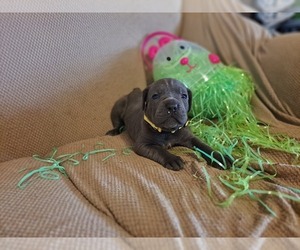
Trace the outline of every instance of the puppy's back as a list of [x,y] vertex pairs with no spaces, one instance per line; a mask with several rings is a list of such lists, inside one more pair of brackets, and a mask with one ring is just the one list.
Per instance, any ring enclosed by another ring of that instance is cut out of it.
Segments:
[[140,131],[141,127],[141,123],[143,118],[143,95],[141,89],[135,88],[129,94],[122,97],[115,103],[112,109],[111,114],[111,120],[114,128],[106,133],[108,135],[117,135],[121,133],[125,130],[127,130],[129,135],[134,142],[137,138],[138,132],[136,131]]
[[141,125],[143,118],[143,97],[142,90],[138,88],[135,88],[132,92],[128,94],[127,99],[123,120],[127,131],[132,140],[136,141],[136,139],[138,136],[141,130]]

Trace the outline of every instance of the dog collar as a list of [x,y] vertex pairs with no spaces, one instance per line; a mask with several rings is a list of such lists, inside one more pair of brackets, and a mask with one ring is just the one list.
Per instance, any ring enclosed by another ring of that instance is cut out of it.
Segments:
[[[163,130],[163,129],[159,127],[157,127],[154,123],[150,121],[148,117],[144,114],[144,121],[146,121],[153,129],[158,131],[160,134]],[[175,130],[169,131],[172,133],[174,133],[178,130],[182,129],[182,128],[187,126],[189,122],[188,120],[184,125],[185,126],[182,126]]]

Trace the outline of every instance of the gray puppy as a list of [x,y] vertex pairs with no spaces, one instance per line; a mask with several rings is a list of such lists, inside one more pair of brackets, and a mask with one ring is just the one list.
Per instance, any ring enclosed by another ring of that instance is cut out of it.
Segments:
[[[191,108],[192,96],[191,91],[185,87],[182,83],[177,80],[168,78],[159,80],[151,84],[143,91],[137,88],[127,95],[118,100],[113,107],[111,114],[111,118],[114,129],[107,132],[108,135],[116,135],[121,133],[125,127],[129,135],[134,142],[133,148],[134,152],[140,155],[159,163],[168,169],[177,170],[182,169],[184,164],[181,158],[166,150],[174,146],[183,146],[192,149],[196,147],[206,153],[201,156],[211,165],[220,169],[222,166],[230,166],[232,162],[227,156],[224,156],[214,150],[194,136],[187,127],[188,117],[188,112]],[[214,160],[208,156],[213,156]]]

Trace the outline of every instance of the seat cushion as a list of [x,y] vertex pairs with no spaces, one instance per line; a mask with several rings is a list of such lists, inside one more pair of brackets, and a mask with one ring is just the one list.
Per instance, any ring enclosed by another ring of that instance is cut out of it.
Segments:
[[139,53],[139,47],[143,37],[159,28],[177,33],[180,23],[180,13],[166,14],[160,13],[35,13],[5,13],[0,16],[1,28],[1,57],[0,70],[1,74],[0,103],[0,162],[31,155],[35,153],[46,154],[52,147],[104,134],[110,126],[110,110],[117,99],[131,91],[135,87],[144,88],[146,84],[142,60]]
[[[179,236],[194,237],[198,236],[215,237],[251,236],[255,237],[300,236],[299,230],[300,216],[300,203],[270,195],[257,195],[275,212],[277,217],[273,216],[258,202],[253,200],[247,195],[237,198],[229,207],[222,207],[215,204],[226,200],[230,194],[230,190],[219,181],[219,177],[231,174],[227,170],[223,171],[212,168],[185,148],[176,148],[171,151],[182,156],[185,163],[184,169],[178,172],[169,170],[150,160],[139,156],[130,150],[131,142],[126,133],[115,137],[104,136],[76,142],[59,147],[55,157],[76,152],[89,152],[82,161],[84,154],[77,155],[73,158],[79,160],[79,165],[73,166],[70,161],[63,164],[69,178],[63,176],[58,180],[48,180],[32,177],[29,184],[22,190],[17,187],[19,180],[29,171],[48,164],[29,158],[23,158],[7,162],[0,165],[3,170],[0,180],[1,190],[0,194],[1,204],[0,208],[1,236],[94,236],[103,237],[126,236],[149,237],[175,237]],[[284,186],[299,187],[300,171],[298,167],[288,165],[290,158],[273,152],[271,156],[275,162],[285,163],[276,165],[277,177],[273,180],[261,180],[250,182],[252,189],[280,191],[300,198],[298,193]],[[208,193],[207,174],[210,177],[212,196]],[[275,169],[266,167],[266,172],[273,173]],[[25,167],[29,169],[19,173]]]

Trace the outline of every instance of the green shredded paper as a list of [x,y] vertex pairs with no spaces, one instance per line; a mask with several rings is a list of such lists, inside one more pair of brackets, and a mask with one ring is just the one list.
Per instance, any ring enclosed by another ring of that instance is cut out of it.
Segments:
[[[117,149],[105,148],[103,143],[97,143],[94,147],[95,149],[91,151],[85,152],[79,151],[71,154],[67,154],[56,156],[58,150],[54,147],[52,154],[48,157],[41,157],[37,155],[33,155],[33,159],[43,163],[48,164],[37,169],[30,171],[21,178],[17,185],[20,189],[24,189],[29,183],[29,181],[32,177],[37,175],[39,177],[46,180],[59,180],[61,175],[67,176],[65,168],[62,164],[70,164],[71,166],[75,166],[79,165],[81,161],[87,161],[90,156],[97,154],[104,153],[109,154],[103,158],[102,157],[102,161],[105,161],[117,154]],[[127,148],[122,149],[122,155],[130,155],[132,151],[130,147],[125,147]],[[24,168],[18,172],[24,171],[28,168]],[[100,146],[102,148],[97,148]]]
[[[193,134],[219,152],[230,157],[233,161],[232,167],[224,166],[224,174],[219,176],[218,181],[232,193],[225,201],[215,203],[220,206],[227,207],[237,198],[246,195],[258,202],[272,214],[276,214],[258,197],[262,195],[268,195],[280,197],[300,202],[300,199],[283,193],[270,190],[256,190],[251,188],[251,183],[260,180],[271,180],[276,178],[276,171],[273,176],[265,173],[264,166],[274,166],[274,162],[263,155],[263,150],[278,151],[294,156],[293,164],[299,168],[300,142],[295,139],[283,134],[272,134],[268,125],[258,121],[252,111],[251,100],[255,90],[252,77],[246,72],[239,68],[222,64],[218,57],[199,45],[182,39],[175,39],[160,48],[152,61],[154,81],[164,78],[174,78],[184,83],[192,91],[192,106],[190,114],[191,118],[189,126]],[[206,179],[208,194],[213,198],[211,186],[212,181],[204,167],[203,169]],[[204,154],[199,149],[195,148],[196,152]],[[298,188],[293,190],[299,192]],[[258,169],[253,167],[258,165]]]

